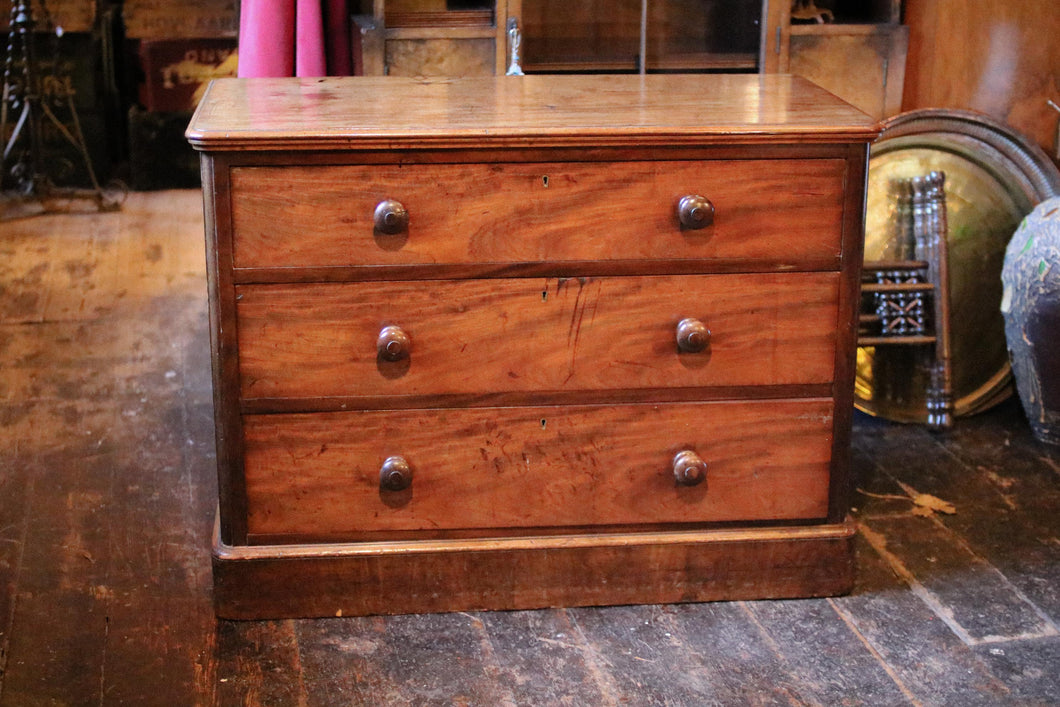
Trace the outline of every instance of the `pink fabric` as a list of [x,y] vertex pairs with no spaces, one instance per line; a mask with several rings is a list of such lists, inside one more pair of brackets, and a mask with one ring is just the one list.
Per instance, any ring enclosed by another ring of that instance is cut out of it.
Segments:
[[[241,77],[298,76],[309,77],[350,74],[352,68],[347,0],[242,0],[241,6],[238,69],[237,74]],[[325,35],[325,5],[326,9],[327,32]]]
[[295,74],[301,77],[315,77],[328,75],[325,54],[322,8],[320,0],[297,0],[296,9],[296,17]]
[[241,5],[239,48],[237,76],[244,77],[292,76],[294,67],[294,0],[242,0]]

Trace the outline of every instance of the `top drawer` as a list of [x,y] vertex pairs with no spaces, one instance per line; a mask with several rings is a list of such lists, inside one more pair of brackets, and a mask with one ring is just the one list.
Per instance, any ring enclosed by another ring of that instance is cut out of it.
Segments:
[[[234,265],[239,268],[571,262],[604,260],[701,259],[768,262],[778,267],[805,263],[828,269],[839,264],[845,162],[839,159],[694,161],[235,167],[231,170]],[[706,197],[714,207],[713,223],[698,230],[680,226],[678,204],[687,194]],[[384,200],[399,201],[408,215],[407,228],[390,236],[374,228],[376,206]]]

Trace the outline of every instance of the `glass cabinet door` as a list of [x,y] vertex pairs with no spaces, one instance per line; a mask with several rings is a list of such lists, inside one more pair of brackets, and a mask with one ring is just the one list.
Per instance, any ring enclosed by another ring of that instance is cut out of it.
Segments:
[[624,72],[757,71],[761,38],[763,0],[585,0],[521,0],[523,70],[527,72]]

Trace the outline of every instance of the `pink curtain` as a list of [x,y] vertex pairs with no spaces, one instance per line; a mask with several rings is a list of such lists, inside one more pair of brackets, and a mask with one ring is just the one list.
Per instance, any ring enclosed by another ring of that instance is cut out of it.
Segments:
[[347,0],[241,0],[238,70],[239,77],[255,77],[349,75],[352,71]]

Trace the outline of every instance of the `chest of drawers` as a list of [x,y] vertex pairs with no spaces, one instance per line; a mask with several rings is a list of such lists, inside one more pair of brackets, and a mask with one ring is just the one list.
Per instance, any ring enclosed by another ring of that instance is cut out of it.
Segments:
[[852,527],[847,518],[848,456],[867,146],[876,133],[875,122],[811,84],[786,76],[613,76],[500,78],[424,81],[393,78],[220,80],[212,84],[187,132],[202,154],[219,475],[219,522],[213,553],[217,613],[237,619],[825,595],[845,592],[852,583]]

